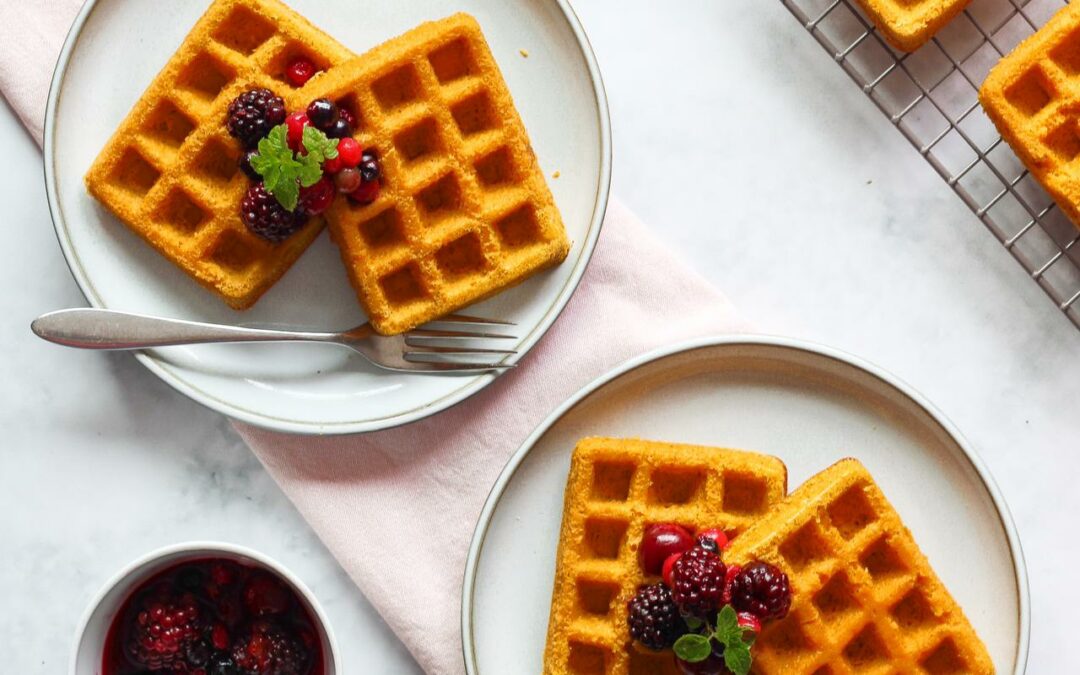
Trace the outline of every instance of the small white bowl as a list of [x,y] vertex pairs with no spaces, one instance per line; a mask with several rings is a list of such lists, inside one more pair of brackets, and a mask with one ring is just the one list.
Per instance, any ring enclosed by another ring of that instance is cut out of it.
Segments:
[[158,572],[184,561],[211,558],[221,558],[265,569],[275,574],[290,586],[314,620],[323,650],[324,672],[314,675],[337,675],[342,672],[337,644],[326,615],[311,590],[291,572],[282,565],[263,554],[235,544],[198,541],[171,545],[151,552],[132,562],[107,582],[94,598],[79,624],[71,660],[70,675],[101,675],[105,639],[116,614],[133,591],[142,583]]

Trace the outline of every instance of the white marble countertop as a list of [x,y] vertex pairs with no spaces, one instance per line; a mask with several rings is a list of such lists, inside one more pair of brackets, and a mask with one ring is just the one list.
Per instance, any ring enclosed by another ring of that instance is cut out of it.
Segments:
[[[600,59],[610,96],[615,136],[615,193],[731,298],[762,330],[805,338],[849,350],[890,370],[930,397],[963,431],[986,460],[1012,509],[1026,553],[1033,601],[1031,673],[1077,672],[1080,656],[1070,645],[1080,593],[1073,567],[1080,554],[1074,514],[1080,510],[1080,413],[1080,333],[778,2],[683,0],[658,13],[650,0],[590,0],[577,7]],[[65,673],[74,627],[92,593],[123,564],[154,547],[185,539],[224,539],[256,547],[280,560],[303,577],[326,605],[352,673],[419,673],[407,654],[222,418],[181,397],[126,355],[94,355],[58,349],[32,338],[27,325],[41,311],[84,304],[56,245],[46,206],[39,151],[0,103],[0,144],[6,156],[0,190],[8,245],[0,249],[0,281],[7,290],[0,335],[0,508],[6,515],[0,522],[0,648],[6,673]]]

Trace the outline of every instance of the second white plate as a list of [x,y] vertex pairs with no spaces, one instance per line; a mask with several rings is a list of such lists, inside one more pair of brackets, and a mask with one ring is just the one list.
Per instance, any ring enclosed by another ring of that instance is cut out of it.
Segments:
[[989,649],[999,674],[1024,672],[1030,626],[1027,578],[1016,530],[1001,497],[983,465],[954,428],[919,395],[887,373],[834,350],[785,339],[740,337],[699,341],[659,351],[626,364],[589,385],[556,410],[524,443],[500,476],[481,515],[467,562],[462,607],[462,626],[466,666],[470,675],[541,672],[566,480],[571,452],[578,439],[592,435],[623,436],[751,449],[780,457],[789,467],[789,489],[843,457],[854,456],[868,467]]
[[[166,3],[131,0],[90,0],[84,7],[64,46],[54,78],[45,127],[45,163],[47,190],[58,239],[77,282],[92,306],[211,322],[325,330],[349,328],[364,321],[336,250],[323,234],[283,279],[249,312],[236,313],[193,282],[125,228],[87,194],[82,177],[103,145],[209,4],[209,0],[176,0]],[[525,355],[555,320],[579,282],[599,235],[610,183],[610,134],[607,105],[596,62],[579,23],[564,0],[531,0],[506,4],[503,0],[413,1],[288,0],[288,4],[358,54],[421,23],[459,11],[472,13],[479,20],[517,104],[545,174],[561,173],[549,181],[573,244],[568,260],[556,268],[465,312],[511,320],[518,324],[518,359]],[[324,345],[209,345],[161,349],[138,356],[160,378],[193,399],[235,418],[282,431],[302,433],[348,433],[370,431],[414,421],[458,403],[493,381],[494,376],[443,377],[395,374],[380,371],[349,351]]]

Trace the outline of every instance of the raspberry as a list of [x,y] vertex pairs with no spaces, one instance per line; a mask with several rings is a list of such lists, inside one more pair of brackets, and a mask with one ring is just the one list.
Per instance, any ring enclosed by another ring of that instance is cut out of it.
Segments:
[[311,663],[311,655],[298,638],[285,631],[280,625],[267,621],[257,621],[251,628],[249,632],[234,643],[232,655],[237,671],[241,675],[308,675]]
[[271,242],[281,242],[301,227],[304,221],[303,217],[286,210],[268,190],[260,183],[250,187],[241,202],[240,211],[241,219],[247,228],[255,234]]
[[285,74],[290,83],[295,87],[300,87],[307,83],[316,72],[316,67],[313,62],[305,58],[298,58],[289,64],[286,70]]
[[673,601],[670,589],[661,583],[648,586],[642,586],[628,604],[628,618],[631,637],[651,649],[659,651],[671,647],[679,636],[685,632],[685,626],[680,616],[678,608]]
[[732,564],[727,566],[725,574],[724,587],[721,603],[723,605],[731,604],[732,601],[731,594],[732,583],[734,579],[742,570],[741,566],[736,564]]
[[672,596],[682,612],[704,619],[708,618],[720,608],[724,584],[725,567],[718,554],[700,547],[695,547],[684,553],[674,564],[672,570]]
[[163,670],[173,670],[182,668],[189,648],[200,634],[198,606],[193,595],[187,594],[177,597],[170,597],[166,594],[156,594],[136,614],[127,645],[127,656],[133,663],[152,671]]
[[254,148],[262,138],[266,136],[272,128],[284,122],[286,117],[285,102],[268,89],[254,89],[242,93],[230,103],[226,125],[228,132],[247,148]]
[[320,215],[328,209],[332,203],[337,192],[334,182],[328,176],[323,176],[318,182],[309,187],[301,189],[297,211],[304,218]]
[[763,621],[771,619],[780,619],[787,615],[791,605],[792,597],[788,576],[775,567],[766,563],[758,562],[744,568],[733,578],[731,586],[731,603],[737,611],[752,613]]

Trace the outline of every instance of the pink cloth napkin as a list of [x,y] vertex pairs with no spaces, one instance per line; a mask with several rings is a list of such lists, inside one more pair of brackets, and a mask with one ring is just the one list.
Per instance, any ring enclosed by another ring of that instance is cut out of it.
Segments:
[[[518,367],[469,400],[448,411],[406,427],[364,435],[314,438],[283,435],[237,424],[238,431],[334,555],[428,673],[435,675],[457,675],[464,670],[459,629],[460,591],[468,543],[486,495],[511,453],[552,409],[586,383],[622,361],[656,347],[692,337],[741,330],[746,327],[726,299],[669,253],[630,212],[616,202],[610,207],[597,248],[580,287],[555,325]],[[82,0],[7,3],[0,29],[0,90],[40,144],[49,78],[66,32]]]

